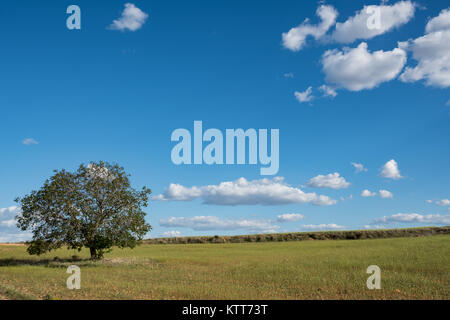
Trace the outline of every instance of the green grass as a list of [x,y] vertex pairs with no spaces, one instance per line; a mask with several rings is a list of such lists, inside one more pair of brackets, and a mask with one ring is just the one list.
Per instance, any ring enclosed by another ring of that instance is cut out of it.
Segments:
[[[425,237],[353,240],[304,241],[246,243],[204,244],[143,245],[133,249],[115,249],[105,256],[105,261],[89,262],[87,251],[78,252],[62,249],[40,257],[28,256],[25,246],[0,246],[0,295],[13,299],[26,298],[49,299],[450,299],[450,234]],[[81,267],[81,290],[67,290],[66,285],[66,269],[71,263]],[[373,263],[381,268],[381,290],[367,290],[366,285],[366,268]],[[81,261],[70,261],[73,254],[81,256]]]

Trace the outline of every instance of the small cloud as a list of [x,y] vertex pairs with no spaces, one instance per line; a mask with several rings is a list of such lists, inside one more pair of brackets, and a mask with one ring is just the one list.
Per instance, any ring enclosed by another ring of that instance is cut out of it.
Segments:
[[351,165],[355,168],[355,173],[363,172],[367,172],[369,170],[363,166],[363,164],[352,162],[351,161]]
[[386,190],[379,190],[379,192],[378,193],[374,192],[369,191],[371,190],[366,189],[362,191],[361,196],[364,197],[374,197],[378,195],[382,198],[393,198],[393,194],[390,191]]
[[298,221],[304,219],[304,217],[302,214],[292,213],[288,213],[286,214],[278,215],[277,217],[277,221],[282,223],[283,222],[293,222]]
[[336,173],[332,173],[325,175],[319,175],[311,179],[307,182],[307,186],[309,187],[320,188],[324,188],[339,189],[348,188],[350,185],[350,183],[346,181],[344,177],[341,177],[339,173],[335,172]]
[[141,28],[148,18],[148,14],[147,14],[133,4],[131,3],[126,3],[125,8],[120,18],[114,21],[108,28],[114,30],[127,31],[125,30],[131,31],[135,31]]
[[427,203],[432,203],[434,201],[430,200],[426,200]]
[[450,206],[450,200],[448,199],[444,199],[436,201],[436,204],[440,206]]
[[386,163],[382,168],[381,172],[381,176],[385,178],[388,178],[396,180],[403,178],[400,173],[397,162],[393,159],[392,159]]
[[286,72],[283,76],[286,78],[292,78],[290,79],[294,78],[294,74],[291,72],[287,73]]
[[302,227],[303,229],[314,230],[332,230],[343,229],[346,227],[344,226],[343,226],[332,223],[333,224],[329,224],[309,225],[303,225]]
[[35,139],[31,138],[27,138],[25,139],[21,142],[25,145],[37,145],[38,143]]
[[372,197],[376,196],[376,193],[374,192],[372,192],[367,189],[366,189],[362,191],[361,196],[364,197]]
[[380,190],[379,193],[380,197],[383,198],[393,198],[393,194],[390,191],[386,190]]
[[423,215],[415,213],[400,213],[390,216],[386,216],[374,220],[373,223],[380,223],[384,224],[397,223],[415,223],[436,224],[446,225],[450,224],[450,215],[443,215],[435,214]]
[[294,93],[296,98],[300,103],[307,102],[311,101],[314,97],[313,95],[312,97],[312,87],[310,86],[303,92],[294,91],[296,92]]
[[337,96],[337,92],[332,87],[325,85],[323,85],[319,87],[319,90],[323,92],[323,96],[325,97],[329,97],[333,98]]
[[162,236],[165,237],[177,237],[181,236],[181,232],[174,230],[176,231],[167,231],[162,233]]

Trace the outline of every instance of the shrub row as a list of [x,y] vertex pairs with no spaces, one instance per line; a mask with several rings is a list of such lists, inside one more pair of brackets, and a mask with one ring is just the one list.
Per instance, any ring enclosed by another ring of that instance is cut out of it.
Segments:
[[216,236],[186,237],[158,238],[147,239],[142,242],[145,244],[184,244],[207,243],[231,243],[262,242],[300,241],[309,240],[345,240],[368,239],[390,238],[399,237],[409,237],[426,236],[444,234],[450,234],[450,226],[444,227],[430,227],[416,228],[394,229],[372,230],[338,231],[316,232],[304,232],[286,233],[264,234],[243,235],[231,236]]

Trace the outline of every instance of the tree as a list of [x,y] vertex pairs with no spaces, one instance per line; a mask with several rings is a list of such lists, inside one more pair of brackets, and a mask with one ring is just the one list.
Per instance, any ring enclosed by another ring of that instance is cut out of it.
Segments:
[[145,213],[141,208],[147,206],[150,189],[144,187],[139,191],[132,188],[126,173],[122,167],[103,162],[81,165],[76,172],[69,172],[65,170],[55,170],[53,176],[45,182],[41,189],[16,200],[21,206],[21,212],[17,217],[17,225],[22,231],[31,230],[34,238],[29,243],[27,250],[30,254],[41,254],[67,245],[68,249],[76,249],[80,250],[84,247],[89,248],[91,259],[101,259],[106,252],[113,246],[132,248],[141,241],[144,235],[151,230],[151,226],[145,222]]

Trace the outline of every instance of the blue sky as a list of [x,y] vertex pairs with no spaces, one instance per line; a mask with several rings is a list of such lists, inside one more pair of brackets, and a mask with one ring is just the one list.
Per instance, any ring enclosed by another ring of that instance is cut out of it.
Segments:
[[[377,228],[449,224],[450,138],[450,13],[447,1],[386,2],[368,1],[285,1],[132,1],[128,17],[124,1],[97,2],[80,0],[51,2],[16,1],[3,4],[0,13],[1,64],[0,93],[2,161],[0,171],[0,242],[27,239],[28,234],[20,234],[11,221],[18,210],[13,200],[40,187],[55,169],[75,170],[79,164],[102,160],[119,163],[129,172],[134,187],[149,186],[154,197],[146,211],[148,220],[154,228],[148,236],[235,234],[258,232]],[[170,141],[171,132],[179,127],[193,131],[194,120],[202,120],[204,129],[280,129],[280,167],[276,176],[260,176],[259,165],[173,165],[170,155],[175,143]],[[66,8],[73,3],[81,8],[81,30],[68,30]],[[378,28],[366,30],[365,5],[373,5],[381,12]],[[365,170],[357,173],[352,163],[362,164]],[[327,201],[316,201],[321,194]],[[321,87],[329,89],[327,97]]]

